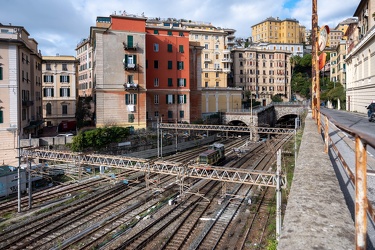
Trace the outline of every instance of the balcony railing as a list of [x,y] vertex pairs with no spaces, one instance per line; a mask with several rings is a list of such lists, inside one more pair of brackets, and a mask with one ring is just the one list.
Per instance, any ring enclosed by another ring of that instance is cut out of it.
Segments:
[[30,107],[30,106],[34,105],[34,101],[26,100],[22,100],[22,106]]
[[130,82],[132,83],[128,82],[130,83],[125,83],[124,86],[126,90],[137,89],[138,89],[138,84],[136,83]]
[[134,44],[128,44],[124,42],[123,43],[124,49],[127,50],[137,50],[138,46],[138,43]]
[[222,58],[222,62],[226,62],[231,63],[234,61],[230,58]]
[[137,69],[137,65],[135,64],[128,63],[124,65],[126,71],[127,70],[136,70]]
[[211,59],[207,58],[205,58],[204,61],[206,63],[210,63],[211,61]]

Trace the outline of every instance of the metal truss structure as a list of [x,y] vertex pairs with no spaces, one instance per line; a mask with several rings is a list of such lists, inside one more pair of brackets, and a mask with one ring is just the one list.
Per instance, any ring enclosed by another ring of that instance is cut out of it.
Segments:
[[245,184],[272,187],[276,187],[278,179],[282,187],[286,186],[286,180],[285,176],[280,176],[275,173],[251,170],[235,169],[219,167],[215,167],[208,165],[204,166],[191,164],[184,164],[176,162],[166,161],[152,161],[140,158],[135,158],[131,157],[95,154],[88,154],[40,149],[27,148],[22,150],[22,157],[61,162],[72,163],[79,165],[104,166],[121,169],[145,172],[147,174],[152,173],[159,174],[172,175],[183,181],[186,178],[195,178],[220,181],[224,182]]
[[158,125],[160,129],[168,129],[191,130],[201,130],[208,131],[243,132],[254,132],[266,134],[293,134],[295,130],[296,129],[280,128],[265,127],[243,126],[218,125],[205,125],[199,124],[167,123],[159,123]]

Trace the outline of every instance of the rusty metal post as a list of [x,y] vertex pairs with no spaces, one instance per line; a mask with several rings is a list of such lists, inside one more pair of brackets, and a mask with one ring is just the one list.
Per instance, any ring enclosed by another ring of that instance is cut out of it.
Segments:
[[366,250],[367,230],[367,176],[367,168],[366,170],[367,163],[367,159],[366,144],[363,144],[360,138],[357,135],[355,138],[355,144],[356,150],[355,155],[356,159],[355,180],[355,195],[356,193],[355,202],[355,217],[356,239],[356,250]]
[[329,130],[328,119],[326,115],[325,118],[325,127],[324,131],[325,145],[325,151],[326,155],[328,153],[329,145]]
[[312,0],[312,91],[311,95],[312,101],[312,117],[313,119],[317,119],[318,114],[316,112],[318,108],[318,104],[320,109],[320,105],[318,102],[318,97],[320,100],[319,87],[318,89],[319,79],[319,72],[318,67],[319,69],[318,58],[318,36],[317,38],[318,30],[318,25],[317,4],[317,0]]

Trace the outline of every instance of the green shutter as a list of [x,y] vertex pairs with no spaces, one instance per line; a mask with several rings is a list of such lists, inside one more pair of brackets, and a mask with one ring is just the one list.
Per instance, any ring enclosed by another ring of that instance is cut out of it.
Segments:
[[[0,110],[0,123],[3,123],[3,112],[4,111]],[[1,76],[1,75],[0,74],[0,76]]]
[[174,105],[175,101],[175,95],[172,95],[172,102]]
[[125,55],[125,60],[124,65],[127,66],[128,62],[128,55]]
[[168,78],[168,86],[173,86],[173,79],[172,78]]
[[168,104],[168,95],[166,95],[166,104]]
[[184,50],[183,45],[179,45],[179,51],[180,53],[184,53]]
[[62,82],[63,78],[64,77],[60,75],[60,84]]
[[186,87],[186,78],[184,78],[184,87]]
[[168,52],[172,52],[172,44],[168,44]]
[[129,94],[125,94],[125,104],[128,105],[129,103]]
[[136,55],[133,55],[133,59],[134,65],[137,65]]
[[186,101],[186,95],[182,95],[184,96],[184,103],[188,103]]
[[133,46],[133,37],[134,36],[128,35],[127,39],[128,41],[128,45],[127,43],[128,47],[128,48],[132,48]]
[[51,92],[51,97],[54,97],[54,89],[52,87]]
[[158,30],[154,30],[154,34],[158,34]]
[[60,88],[60,97],[62,97],[63,90],[64,89]]
[[3,80],[3,67],[0,67],[0,80]]
[[67,82],[70,83],[70,76],[67,76]]
[[47,92],[47,89],[45,87],[43,90],[43,96],[46,97],[47,95],[46,96]]
[[137,104],[137,94],[134,94],[134,104]]
[[54,76],[51,76],[51,82],[54,82]]
[[70,88],[68,88],[67,91],[68,97],[70,97]]

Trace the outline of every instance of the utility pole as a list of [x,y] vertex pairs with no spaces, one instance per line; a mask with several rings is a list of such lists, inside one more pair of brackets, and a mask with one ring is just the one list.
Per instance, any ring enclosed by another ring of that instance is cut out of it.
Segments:
[[312,99],[312,117],[318,121],[316,122],[320,122],[319,115],[320,117],[320,94],[319,77],[319,73],[318,54],[318,23],[317,4],[317,0],[312,0],[312,91],[311,95]]

